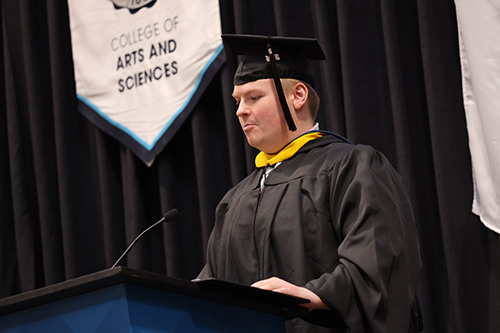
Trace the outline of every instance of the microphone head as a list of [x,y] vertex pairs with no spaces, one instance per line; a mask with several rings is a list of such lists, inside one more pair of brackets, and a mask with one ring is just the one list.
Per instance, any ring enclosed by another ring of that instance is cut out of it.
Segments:
[[166,222],[168,222],[178,217],[180,214],[177,209],[173,209],[164,214],[163,218],[164,218]]

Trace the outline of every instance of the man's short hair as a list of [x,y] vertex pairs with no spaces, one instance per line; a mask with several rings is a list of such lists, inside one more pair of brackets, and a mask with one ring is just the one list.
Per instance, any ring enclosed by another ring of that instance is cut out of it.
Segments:
[[290,93],[297,83],[303,83],[307,87],[308,91],[308,97],[307,101],[311,115],[313,120],[315,120],[319,109],[320,102],[320,98],[315,90],[307,83],[300,80],[287,78],[285,79],[281,79],[282,86],[285,93],[286,94]]

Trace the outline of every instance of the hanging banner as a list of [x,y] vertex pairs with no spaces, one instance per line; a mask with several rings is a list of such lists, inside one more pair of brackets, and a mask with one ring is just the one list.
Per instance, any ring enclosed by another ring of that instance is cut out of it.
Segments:
[[75,79],[80,112],[98,127],[125,145],[149,166],[173,136],[190,113],[208,84],[225,61],[221,37],[219,4],[216,0],[68,0]]
[[500,1],[480,0],[473,1],[455,0],[459,27],[459,35],[464,104],[466,115],[473,174],[474,195],[472,208],[472,212],[479,216],[484,225],[500,234],[500,88]]

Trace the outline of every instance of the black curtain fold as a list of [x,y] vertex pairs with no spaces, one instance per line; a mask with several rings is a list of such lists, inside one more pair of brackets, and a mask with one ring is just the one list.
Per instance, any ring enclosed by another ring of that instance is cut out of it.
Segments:
[[[235,115],[236,107],[231,95],[236,59],[228,49],[226,63],[210,84],[192,113],[151,166],[146,166],[125,147],[94,126],[79,113],[75,90],[67,2],[63,0],[0,2],[1,49],[0,56],[0,182],[0,297],[16,294],[110,267],[135,237],[170,209],[177,208],[182,216],[174,221],[159,226],[138,243],[121,264],[136,268],[188,279],[194,278],[203,266],[207,241],[214,222],[215,207],[226,191],[254,168],[255,149],[248,146]],[[339,133],[354,142],[368,144],[383,152],[402,175],[412,201],[421,243],[423,267],[418,294],[423,314],[425,332],[500,332],[500,261],[500,237],[482,225],[477,217],[471,213],[472,191],[471,165],[462,96],[456,15],[453,1],[408,0],[353,1],[303,0],[220,0],[222,33],[250,33],[255,34],[318,37],[329,60],[313,64],[322,105],[318,117],[321,128]]]
[[342,84],[341,68],[342,60],[340,52],[340,40],[338,30],[338,11],[331,1],[325,0],[321,1],[310,1],[313,22],[313,29],[315,34],[322,46],[325,54],[328,61],[322,61],[318,64],[320,72],[325,74],[316,78],[317,85],[316,89],[321,97],[321,103],[324,109],[330,111],[319,113],[317,121],[322,124],[329,124],[332,131],[342,135],[346,135],[346,120]]

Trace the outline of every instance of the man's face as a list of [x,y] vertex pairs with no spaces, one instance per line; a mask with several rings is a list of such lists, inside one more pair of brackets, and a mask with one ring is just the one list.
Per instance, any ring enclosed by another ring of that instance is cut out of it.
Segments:
[[236,100],[238,107],[236,114],[239,118],[240,124],[247,138],[249,145],[267,153],[275,153],[289,142],[289,132],[272,79],[263,79],[236,86],[233,91],[233,96]]

